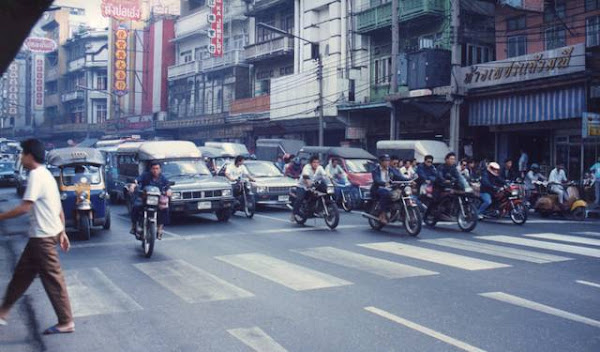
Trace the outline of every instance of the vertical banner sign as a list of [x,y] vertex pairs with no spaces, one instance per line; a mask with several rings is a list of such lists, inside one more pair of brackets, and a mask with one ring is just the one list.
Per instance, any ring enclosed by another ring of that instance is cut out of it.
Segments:
[[208,6],[211,10],[208,16],[208,21],[210,25],[210,29],[208,31],[208,36],[210,39],[210,43],[208,47],[208,50],[211,55],[215,57],[223,57],[223,0],[208,0],[207,3]]
[[9,66],[8,73],[7,97],[8,103],[8,116],[16,116],[18,113],[18,104],[19,82],[19,68],[18,63],[14,62]]
[[44,67],[45,63],[44,60],[44,56],[40,55],[35,55],[34,60],[34,98],[34,110],[44,110]]
[[140,21],[142,17],[142,11],[139,0],[102,0],[101,9],[103,16],[117,19],[121,20]]
[[114,93],[120,96],[127,94],[127,46],[128,30],[120,26],[115,32],[114,63]]

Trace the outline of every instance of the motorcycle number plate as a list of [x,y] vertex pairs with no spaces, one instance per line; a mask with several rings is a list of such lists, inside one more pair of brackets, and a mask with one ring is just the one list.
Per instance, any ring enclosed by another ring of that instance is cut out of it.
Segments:
[[211,202],[199,202],[197,207],[198,207],[199,210],[211,209],[212,205]]
[[278,196],[278,201],[282,202],[286,202],[289,201],[289,196],[287,195],[282,195]]

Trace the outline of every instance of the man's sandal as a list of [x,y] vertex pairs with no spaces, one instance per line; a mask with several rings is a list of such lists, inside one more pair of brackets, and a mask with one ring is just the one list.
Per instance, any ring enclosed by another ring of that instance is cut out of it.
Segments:
[[0,326],[4,326],[8,325],[6,320],[1,318],[0,319]]
[[46,329],[43,333],[43,335],[64,334],[62,333],[72,333],[76,330],[73,328],[69,328],[66,330],[59,330],[59,329],[56,325]]

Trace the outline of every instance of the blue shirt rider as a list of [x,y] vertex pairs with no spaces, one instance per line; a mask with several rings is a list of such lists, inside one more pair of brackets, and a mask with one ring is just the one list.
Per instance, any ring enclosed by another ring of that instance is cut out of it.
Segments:
[[379,215],[379,221],[383,224],[387,224],[387,212],[389,211],[391,200],[391,191],[386,187],[389,187],[392,181],[411,181],[395,169],[390,166],[390,156],[386,154],[379,157],[379,164],[372,172],[373,183],[371,189],[371,194],[377,196],[380,200],[381,211]]
[[[154,186],[160,189],[160,191],[169,197],[171,196],[170,183],[166,177],[162,175],[161,164],[158,162],[152,162],[150,165],[150,171],[145,172],[138,177],[130,190],[132,194],[137,186],[142,190],[148,186]],[[159,210],[158,214],[158,225],[157,238],[162,240],[163,229],[164,231],[164,225],[169,223],[169,211],[168,208]],[[132,226],[131,233],[135,235],[135,227],[141,212],[143,206],[134,201],[132,208],[131,215]]]

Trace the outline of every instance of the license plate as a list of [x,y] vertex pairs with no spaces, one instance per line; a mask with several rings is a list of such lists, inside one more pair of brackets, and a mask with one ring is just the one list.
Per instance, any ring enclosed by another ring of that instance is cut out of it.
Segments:
[[198,205],[198,209],[200,210],[211,209],[212,205],[212,203],[210,202],[199,202]]
[[287,195],[282,195],[278,196],[278,201],[283,202],[288,202],[289,200],[289,196]]

